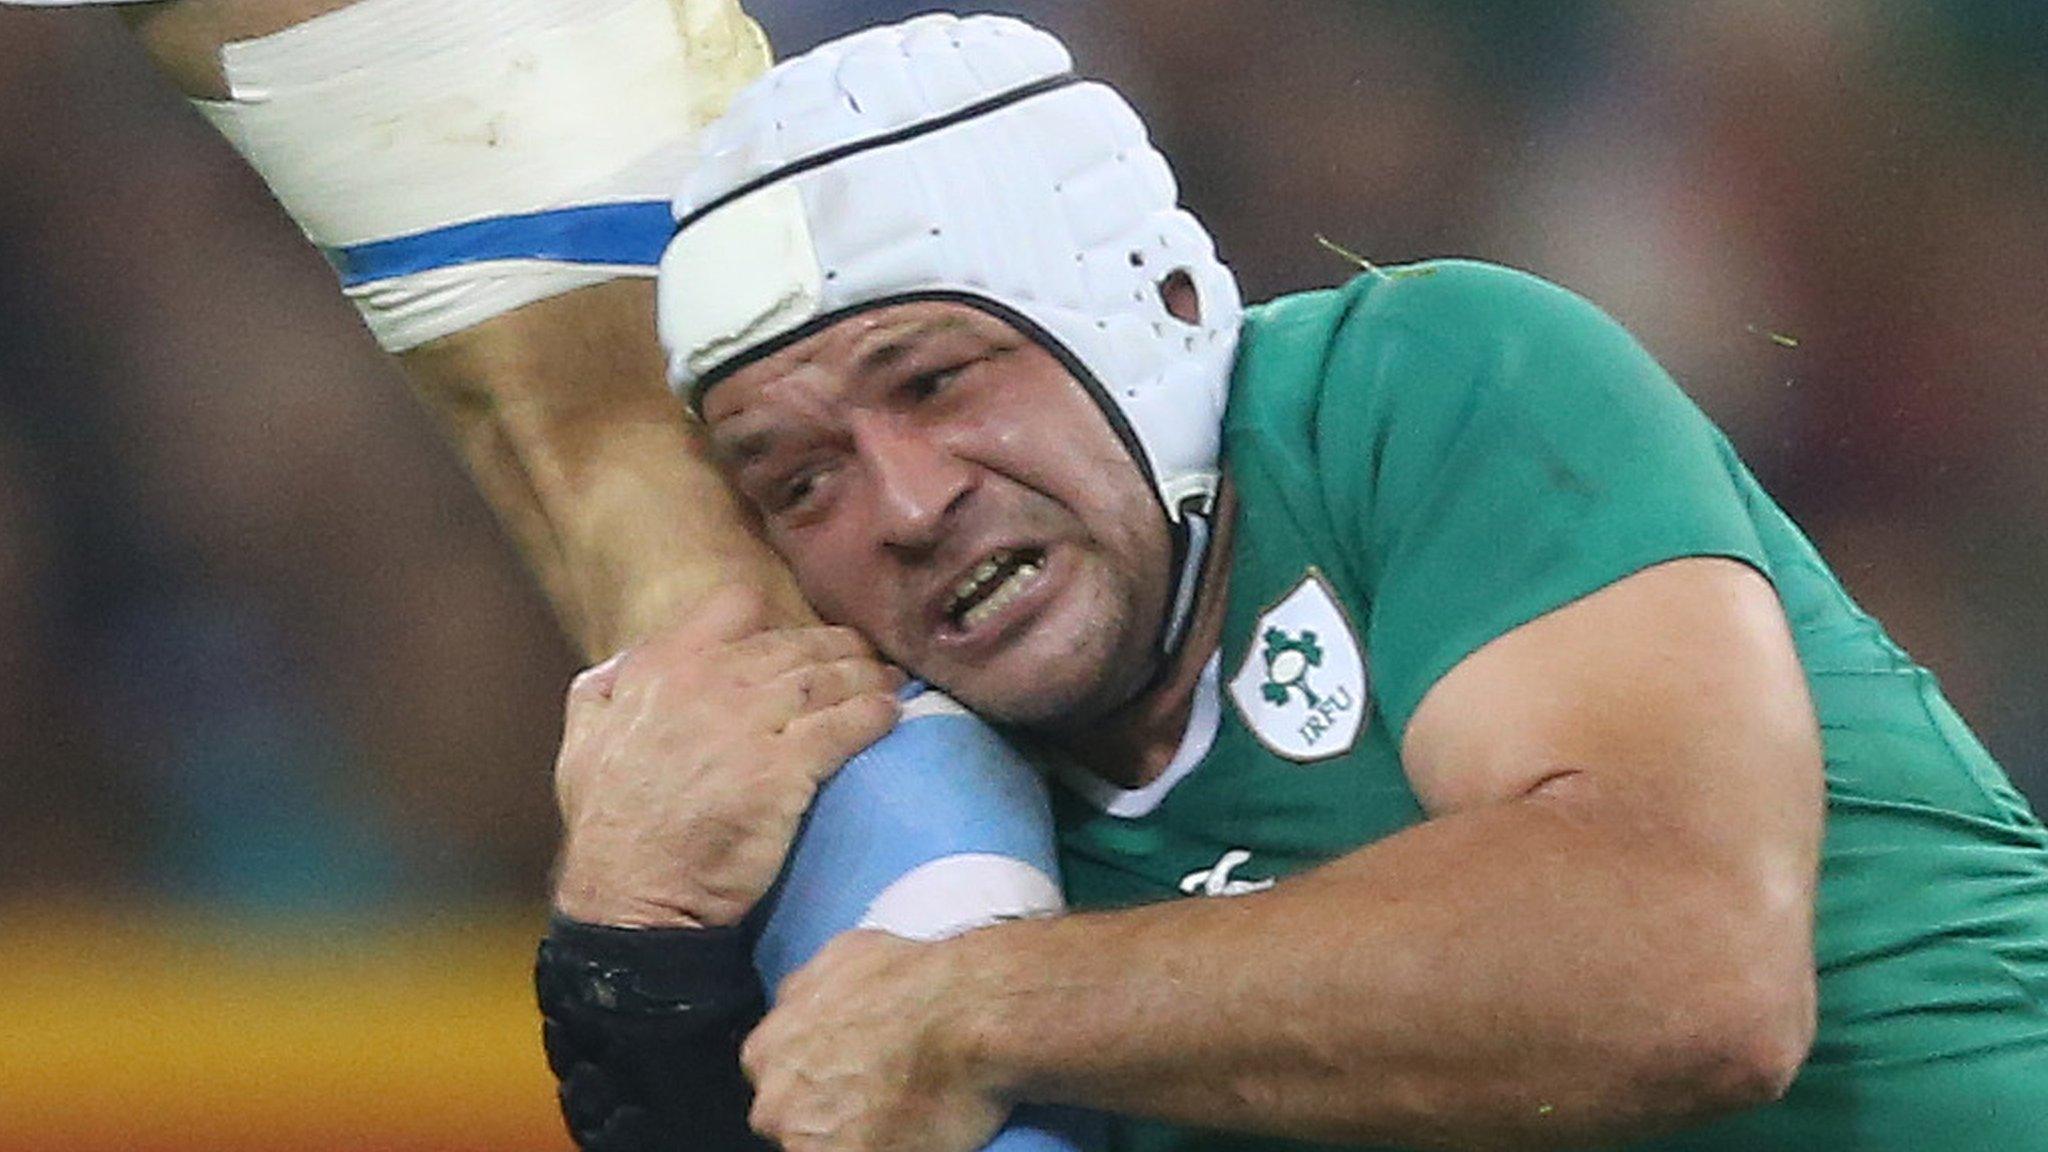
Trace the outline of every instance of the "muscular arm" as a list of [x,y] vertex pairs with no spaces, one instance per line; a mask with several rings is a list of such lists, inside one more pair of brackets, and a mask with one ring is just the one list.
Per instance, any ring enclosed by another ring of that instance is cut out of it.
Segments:
[[[544,300],[399,355],[416,393],[439,422],[539,580],[573,641],[591,658],[609,655],[671,621],[722,583],[737,583],[763,591],[774,624],[801,624],[815,621],[780,561],[760,543],[665,383],[653,323],[653,287],[647,280],[618,280]],[[274,32],[343,6],[350,0],[167,0],[125,8],[122,12],[161,70],[189,95],[214,99],[226,95],[218,58],[222,44]]]
[[[1574,1146],[1668,1128],[1773,1098],[1788,1085],[1811,1039],[1815,995],[1810,933],[1822,794],[1817,729],[1778,601],[1762,577],[1732,561],[1682,560],[1651,569],[1503,636],[1456,666],[1427,696],[1408,731],[1403,759],[1432,820],[1264,893],[1009,925],[922,950],[858,941],[831,979],[863,980],[862,966],[930,965],[926,1006],[883,1005],[925,1017],[930,1049],[999,1095],[1079,1104],[1209,1126],[1331,1140],[1441,1147]],[[816,994],[798,975],[783,1000]]]

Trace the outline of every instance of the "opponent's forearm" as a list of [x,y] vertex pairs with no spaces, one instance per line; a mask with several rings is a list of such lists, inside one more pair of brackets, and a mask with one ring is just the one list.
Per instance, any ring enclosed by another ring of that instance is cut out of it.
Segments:
[[1712,859],[1668,838],[1652,819],[1629,826],[1541,796],[1432,821],[1264,893],[1001,926],[942,945],[941,1049],[961,1052],[1018,1099],[1077,1104],[1207,1126],[1326,1140],[1438,1147],[1575,1146],[1625,1137],[1759,1102],[1784,1089],[1812,1027],[1809,895],[1698,868]]

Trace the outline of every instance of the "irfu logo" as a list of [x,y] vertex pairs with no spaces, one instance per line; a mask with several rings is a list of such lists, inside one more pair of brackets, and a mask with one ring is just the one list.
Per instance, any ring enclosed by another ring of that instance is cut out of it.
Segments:
[[1311,762],[1343,754],[1354,745],[1366,711],[1367,685],[1363,658],[1348,620],[1321,573],[1311,568],[1287,596],[1259,616],[1256,644],[1249,647],[1229,685],[1231,697],[1245,723],[1269,750],[1292,761]]
[[1284,630],[1274,627],[1265,631],[1263,657],[1266,667],[1266,679],[1261,688],[1263,697],[1271,703],[1285,705],[1292,690],[1299,690],[1309,707],[1314,708],[1319,699],[1307,681],[1308,670],[1323,663],[1323,654],[1314,631],[1305,629],[1291,639]]

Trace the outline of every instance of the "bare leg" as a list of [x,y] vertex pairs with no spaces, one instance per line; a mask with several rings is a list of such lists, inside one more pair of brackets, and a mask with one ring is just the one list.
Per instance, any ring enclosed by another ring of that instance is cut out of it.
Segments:
[[[648,634],[720,585],[741,584],[763,592],[779,624],[814,620],[780,561],[761,543],[707,454],[706,444],[666,388],[653,324],[653,287],[648,280],[619,280],[540,301],[399,356],[417,395],[433,411],[544,588],[565,628],[587,657],[605,656]],[[353,0],[167,0],[124,8],[123,13],[160,69],[190,96],[219,99],[228,95],[219,62],[222,44],[269,34],[347,5]]]

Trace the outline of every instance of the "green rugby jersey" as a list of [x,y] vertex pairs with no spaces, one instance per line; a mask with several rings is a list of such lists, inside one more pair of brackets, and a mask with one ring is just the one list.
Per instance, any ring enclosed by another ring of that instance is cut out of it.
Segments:
[[[1133,794],[1102,787],[1055,790],[1069,896],[1080,908],[1249,892],[1400,830],[1424,818],[1399,764],[1397,739],[1429,686],[1486,641],[1650,565],[1687,555],[1737,557],[1772,579],[1791,623],[1825,736],[1828,808],[1818,912],[1819,1033],[1808,1064],[1784,1101],[1648,1147],[1738,1149],[2048,1149],[2048,835],[1934,684],[1848,597],[1806,540],[1749,475],[1728,444],[1639,345],[1592,304],[1538,279],[1485,264],[1442,261],[1270,303],[1248,314],[1225,427],[1225,465],[1237,488],[1236,541],[1220,660],[1220,721],[1212,748],[1185,776]],[[1115,1149],[1150,1152],[1284,1148],[1283,1143],[1120,1121]]]

